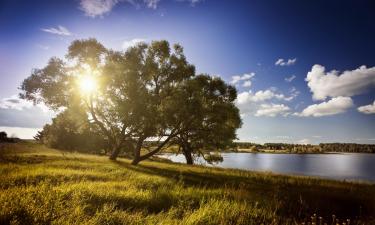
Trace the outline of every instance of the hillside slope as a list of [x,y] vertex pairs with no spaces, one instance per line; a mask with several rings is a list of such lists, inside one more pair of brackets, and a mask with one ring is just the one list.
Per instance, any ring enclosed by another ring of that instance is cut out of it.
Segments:
[[375,185],[323,180],[312,178],[295,177],[245,171],[146,161],[137,166],[131,166],[128,160],[121,159],[116,162],[110,161],[107,157],[74,153],[66,153],[29,142],[14,144],[2,144],[0,148],[0,224],[261,224],[294,224],[312,220],[311,216],[315,213],[330,224],[332,214],[341,219],[351,218],[351,224],[362,222],[369,224],[375,223],[374,215],[375,209]]

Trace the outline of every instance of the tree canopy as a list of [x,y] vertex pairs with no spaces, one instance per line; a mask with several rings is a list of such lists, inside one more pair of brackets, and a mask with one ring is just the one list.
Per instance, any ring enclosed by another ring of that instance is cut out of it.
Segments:
[[[133,165],[152,156],[170,144],[177,144],[181,146],[186,157],[201,149],[218,149],[230,143],[236,136],[235,131],[241,124],[238,110],[234,104],[236,97],[236,91],[234,87],[226,84],[223,80],[206,75],[196,75],[195,67],[187,61],[181,46],[177,44],[171,48],[167,41],[155,41],[150,44],[142,43],[128,49],[124,52],[107,49],[95,39],[75,40],[70,46],[65,59],[51,58],[46,67],[34,70],[30,76],[22,82],[20,96],[35,103],[42,102],[52,109],[63,111],[80,109],[83,116],[105,140],[111,150],[110,158],[115,160],[121,151],[126,151],[133,156]],[[156,140],[157,144],[143,153],[148,140]],[[62,113],[60,120],[64,117]]]

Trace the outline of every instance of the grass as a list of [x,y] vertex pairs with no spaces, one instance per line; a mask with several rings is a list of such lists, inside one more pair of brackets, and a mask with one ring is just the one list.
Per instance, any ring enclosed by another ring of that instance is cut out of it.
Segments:
[[[323,216],[322,223],[332,224],[332,214],[341,219],[351,219],[351,224],[375,224],[375,184],[342,182],[312,178],[278,175],[266,173],[214,168],[148,161],[144,162],[137,166],[132,166],[128,160],[124,159],[113,162],[102,156],[73,153],[66,153],[29,142],[14,144],[3,144],[0,148],[0,224],[301,224],[308,221],[312,222],[317,221],[319,216]],[[314,217],[314,213],[320,215]]]

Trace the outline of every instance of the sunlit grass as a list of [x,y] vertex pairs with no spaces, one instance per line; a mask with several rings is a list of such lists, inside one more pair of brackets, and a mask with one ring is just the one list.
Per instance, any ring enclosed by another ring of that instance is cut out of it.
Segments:
[[66,153],[29,143],[2,146],[0,161],[0,224],[167,224],[293,224],[308,220],[315,212],[329,219],[333,213],[342,218],[350,218],[354,220],[359,216],[370,223],[372,213],[375,209],[375,186],[370,184],[348,183],[316,179],[275,175],[268,173],[257,173],[238,170],[220,169],[147,161],[133,167],[128,160],[122,159],[112,163],[107,157],[74,153]]

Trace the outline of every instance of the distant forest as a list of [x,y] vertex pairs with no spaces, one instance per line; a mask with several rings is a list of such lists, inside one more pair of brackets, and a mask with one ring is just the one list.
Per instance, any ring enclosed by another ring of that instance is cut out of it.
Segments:
[[259,144],[247,142],[234,142],[235,146],[237,150],[242,149],[249,149],[254,152],[259,151],[265,150],[284,151],[288,151],[294,153],[300,153],[309,152],[313,153],[326,152],[342,152],[365,153],[375,153],[375,144],[367,144],[345,143],[320,143],[319,145],[303,144],[298,144],[276,143],[271,143]]

